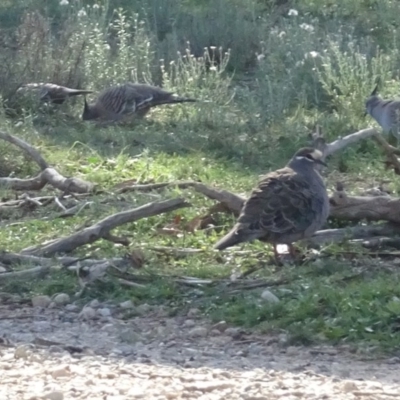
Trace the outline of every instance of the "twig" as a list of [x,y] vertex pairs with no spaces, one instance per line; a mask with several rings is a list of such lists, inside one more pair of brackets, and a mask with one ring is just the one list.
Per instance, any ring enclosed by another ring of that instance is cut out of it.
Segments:
[[317,132],[312,135],[313,136],[314,146],[323,152],[325,158],[332,154],[341,150],[361,140],[369,138],[375,136],[379,135],[378,131],[372,128],[367,128],[338,139],[328,144],[327,144],[324,139],[318,128]]
[[88,193],[92,191],[94,187],[93,184],[74,177],[70,178],[66,178],[60,174],[47,163],[40,154],[39,151],[24,141],[10,134],[0,131],[0,138],[15,145],[23,150],[39,165],[41,172],[36,177],[28,179],[24,179],[4,177],[0,178],[0,186],[6,186],[11,189],[27,191],[32,190],[40,190],[47,184],[49,184],[55,188],[68,193]]
[[379,236],[392,236],[400,234],[400,225],[388,223],[384,224],[365,226],[358,226],[350,228],[332,229],[318,231],[310,238],[304,241],[306,243],[312,245],[320,245],[329,242],[340,242],[345,239],[349,240],[352,239],[364,239]]
[[40,257],[31,255],[12,253],[4,252],[0,252],[0,262],[1,262],[7,265],[16,264],[26,263],[39,265],[44,266],[51,266],[58,262],[64,267],[71,266],[79,261],[82,267],[96,265],[105,261],[109,261],[113,265],[117,267],[121,267],[127,264],[129,262],[124,258],[115,258],[107,260],[92,259],[88,259],[87,257],[82,258],[72,257],[62,257],[52,258]]
[[340,219],[356,221],[366,219],[372,221],[386,220],[385,221],[400,223],[400,199],[391,197],[387,195],[383,196],[348,196],[342,188],[338,188],[342,190],[336,190],[330,198],[330,216]]
[[49,244],[43,245],[33,249],[26,250],[22,251],[31,255],[38,255],[47,256],[59,253],[70,252],[77,248],[86,244],[92,243],[108,235],[110,231],[121,225],[144,218],[176,210],[190,205],[182,198],[176,198],[174,199],[158,202],[149,203],[138,208],[114,214],[88,227],[69,236],[58,239]]
[[0,131],[0,138],[20,148],[26,152],[39,166],[42,171],[48,168],[49,167],[48,163],[47,163],[36,149],[21,139],[14,136],[5,132]]
[[50,271],[51,267],[49,266],[38,266],[30,269],[11,272],[1,273],[0,276],[0,281],[12,280],[17,279],[23,279],[41,277],[45,275]]

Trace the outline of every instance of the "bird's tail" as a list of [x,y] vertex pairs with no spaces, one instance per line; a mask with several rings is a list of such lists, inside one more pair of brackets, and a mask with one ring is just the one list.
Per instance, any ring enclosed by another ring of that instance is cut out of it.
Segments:
[[69,94],[70,95],[72,96],[77,95],[84,95],[93,93],[93,91],[89,90],[70,89]]
[[219,250],[223,250],[229,247],[231,247],[236,245],[242,242],[243,240],[240,234],[236,229],[232,229],[231,231],[222,238],[214,245],[214,249]]

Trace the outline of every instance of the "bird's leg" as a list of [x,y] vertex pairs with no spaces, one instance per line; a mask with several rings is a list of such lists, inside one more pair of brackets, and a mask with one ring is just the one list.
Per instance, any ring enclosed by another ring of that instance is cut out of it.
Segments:
[[273,244],[274,258],[277,266],[282,266],[283,264],[280,258],[280,255],[277,250],[277,245],[275,244]]
[[397,149],[398,145],[398,136],[395,134],[398,132],[390,132],[389,136],[388,141],[389,144]]

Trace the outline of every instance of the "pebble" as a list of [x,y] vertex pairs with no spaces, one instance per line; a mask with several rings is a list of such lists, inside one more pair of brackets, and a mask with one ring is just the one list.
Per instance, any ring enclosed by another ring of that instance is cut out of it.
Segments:
[[70,297],[68,294],[64,293],[60,293],[53,297],[53,302],[60,306],[62,305],[66,305],[66,304],[70,303]]
[[50,304],[52,302],[50,297],[48,296],[42,295],[38,295],[40,296],[36,296],[31,299],[32,303],[32,306],[35,307],[47,308]]
[[97,311],[98,314],[103,317],[110,317],[111,315],[111,310],[108,308],[99,308]]
[[100,302],[96,299],[95,299],[93,300],[89,303],[90,308],[91,307],[92,308],[96,308],[100,306]]
[[65,310],[69,312],[77,312],[79,310],[79,306],[75,304],[68,304],[65,306]]
[[15,349],[14,354],[14,358],[17,359],[26,359],[31,355],[33,348],[33,346],[31,345],[20,345]]
[[64,399],[64,395],[63,392],[59,391],[54,391],[42,396],[42,399],[49,400],[62,400]]
[[233,338],[236,338],[240,336],[240,328],[230,327],[224,331],[225,335],[227,335]]
[[51,372],[52,377],[55,378],[67,377],[71,375],[71,371],[69,366],[62,366],[55,369]]
[[191,337],[203,337],[207,336],[208,331],[207,328],[203,327],[199,326],[201,327],[196,327],[192,329],[188,332],[188,335]]
[[82,309],[82,310],[79,314],[79,318],[83,320],[91,320],[95,318],[96,318],[96,311],[91,307],[87,306]]
[[280,301],[277,296],[276,297],[273,293],[266,289],[262,292],[261,297],[264,300],[271,303],[277,303]]
[[196,324],[194,320],[188,319],[184,321],[184,326],[189,327],[194,327]]
[[358,389],[357,385],[352,381],[344,381],[341,386],[342,390],[346,393],[353,392],[353,391],[357,391]]
[[120,307],[124,309],[132,309],[134,308],[134,304],[133,304],[132,300],[129,300],[125,301],[119,304]]
[[192,318],[192,317],[197,316],[200,314],[200,310],[196,308],[192,308],[188,310],[187,317]]
[[212,328],[217,330],[221,332],[225,332],[228,327],[228,325],[226,321],[219,321],[218,323],[214,324]]
[[152,308],[149,304],[145,303],[143,304],[141,304],[136,307],[136,311],[141,315],[144,315],[150,312]]

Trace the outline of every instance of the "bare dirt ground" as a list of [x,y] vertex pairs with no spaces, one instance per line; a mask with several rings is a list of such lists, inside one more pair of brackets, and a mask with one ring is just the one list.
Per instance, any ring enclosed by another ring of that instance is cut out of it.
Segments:
[[242,399],[246,400],[379,399],[400,399],[400,360],[395,357],[384,360],[367,361],[343,348],[323,347],[304,348],[282,346],[284,335],[278,338],[250,334],[228,326],[223,322],[213,325],[199,316],[194,308],[184,317],[168,317],[166,312],[159,308],[141,307],[139,316],[121,320],[121,308],[94,303],[83,311],[73,304],[56,308],[35,308],[28,306],[0,306],[0,400],[48,399],[55,400],[69,399],[112,400],[137,399]]

